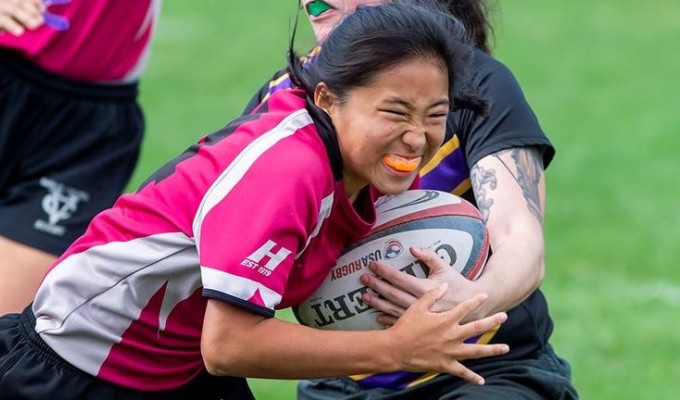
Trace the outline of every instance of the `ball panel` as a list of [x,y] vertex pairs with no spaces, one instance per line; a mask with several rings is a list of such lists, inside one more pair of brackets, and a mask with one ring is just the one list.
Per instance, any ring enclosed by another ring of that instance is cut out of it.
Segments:
[[463,203],[464,200],[450,193],[428,190],[410,190],[398,195],[389,195],[379,198],[375,203],[377,218],[375,226],[377,228],[395,219],[406,215],[410,215],[425,210],[432,209],[439,206],[450,206]]
[[460,203],[453,205],[447,204],[421,210],[405,215],[400,215],[396,213],[392,214],[393,219],[382,221],[377,221],[382,223],[376,224],[369,234],[396,226],[415,219],[419,219],[442,216],[457,216],[468,217],[476,219],[481,219],[481,216],[478,210],[468,203]]

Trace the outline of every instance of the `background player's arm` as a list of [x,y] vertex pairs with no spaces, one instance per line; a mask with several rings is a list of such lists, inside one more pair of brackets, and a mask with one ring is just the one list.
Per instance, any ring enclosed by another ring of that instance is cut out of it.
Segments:
[[489,293],[490,298],[480,311],[485,315],[501,310],[508,310],[521,302],[537,289],[543,280],[545,272],[543,224],[545,201],[545,180],[541,152],[533,146],[503,150],[483,158],[472,167],[471,176],[474,194],[489,231],[492,254],[487,263],[483,274],[474,284],[480,292]]
[[23,34],[26,29],[34,29],[40,26],[43,22],[43,14],[45,11],[45,6],[42,0],[0,0],[0,34],[7,32],[17,36]]
[[427,293],[405,313],[403,318],[390,329],[367,331],[324,331],[286,322],[275,318],[265,318],[233,305],[209,298],[205,316],[201,345],[203,359],[210,374],[262,378],[295,379],[343,376],[361,373],[401,370],[420,371],[439,371],[458,376],[475,383],[483,383],[482,378],[458,362],[465,359],[499,355],[508,351],[507,345],[479,345],[463,344],[465,338],[479,334],[506,320],[504,312],[468,325],[460,325],[459,321],[484,303],[485,296],[480,295],[447,312],[434,314],[428,309],[446,291],[446,284]]

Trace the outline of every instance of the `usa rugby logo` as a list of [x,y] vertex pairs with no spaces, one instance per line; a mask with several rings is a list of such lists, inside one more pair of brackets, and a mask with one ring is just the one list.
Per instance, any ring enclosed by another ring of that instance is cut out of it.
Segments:
[[390,260],[388,259],[393,259],[399,256],[403,251],[403,246],[398,240],[394,239],[390,239],[386,244],[384,250],[384,258]]

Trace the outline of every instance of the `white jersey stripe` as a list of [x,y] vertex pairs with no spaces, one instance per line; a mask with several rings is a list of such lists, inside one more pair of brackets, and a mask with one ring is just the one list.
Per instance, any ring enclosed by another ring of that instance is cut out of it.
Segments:
[[[159,320],[160,330],[164,327],[169,313],[180,301],[185,299],[201,287],[200,276],[197,272],[197,255],[193,240],[180,232],[154,235],[125,242],[113,242],[91,248],[85,252],[72,255],[65,259],[47,275],[33,304],[33,308],[36,318],[36,330],[45,342],[67,361],[95,376],[108,355],[112,345],[119,342],[122,335],[155,293],[164,285],[168,284]],[[99,336],[83,334],[95,330]],[[75,291],[79,296],[65,295]],[[92,325],[101,325],[95,329]]]
[[[146,69],[151,51],[151,46],[147,45],[142,51],[136,63],[125,76],[120,79],[120,82],[125,82],[125,83],[137,81]],[[137,41],[141,39],[146,31],[153,22],[154,24],[150,29],[152,29],[151,36],[154,36],[158,25],[153,21],[160,16],[162,0],[152,0],[152,3],[148,11],[145,19],[134,39]]]
[[334,197],[334,193],[331,194],[323,199],[322,199],[318,217],[316,226],[308,238],[303,249],[296,255],[296,259],[300,257],[304,252],[312,240],[312,239],[316,237],[320,231],[321,227],[326,219],[330,217],[332,209]]
[[209,267],[202,267],[201,270],[203,284],[205,289],[209,289],[217,291],[221,293],[226,293],[244,300],[249,300],[258,289],[260,294],[264,302],[266,307],[272,309],[281,302],[281,295],[258,282]]
[[291,114],[279,123],[275,128],[259,137],[247,146],[220,175],[210,187],[203,198],[194,219],[192,227],[197,246],[200,250],[200,230],[203,220],[212,208],[221,202],[238,183],[262,154],[281,140],[292,135],[301,128],[313,122],[305,108]]

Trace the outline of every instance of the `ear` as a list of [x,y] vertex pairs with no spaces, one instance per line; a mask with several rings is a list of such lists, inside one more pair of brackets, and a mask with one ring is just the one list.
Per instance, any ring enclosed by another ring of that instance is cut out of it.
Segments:
[[319,108],[323,109],[326,113],[330,115],[335,100],[335,96],[324,82],[317,83],[314,93],[314,102]]

